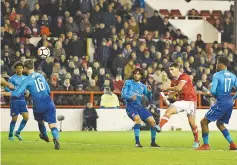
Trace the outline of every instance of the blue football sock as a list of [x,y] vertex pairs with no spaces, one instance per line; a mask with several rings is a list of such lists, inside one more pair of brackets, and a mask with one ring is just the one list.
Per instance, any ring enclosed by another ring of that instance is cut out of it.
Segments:
[[9,136],[10,137],[14,136],[13,135],[13,132],[15,127],[16,121],[11,121],[10,123]]
[[38,126],[40,131],[44,136],[48,137],[45,125],[43,124],[45,123],[39,123],[38,121]]
[[20,134],[20,133],[24,128],[27,122],[28,121],[23,119],[20,124],[19,129],[18,127],[17,133]]
[[57,128],[55,127],[54,126],[51,130],[53,137],[57,139],[59,138],[59,133]]
[[233,142],[233,141],[230,135],[228,130],[227,129],[223,129],[225,130],[221,131],[226,140],[230,143]]
[[203,133],[202,136],[204,145],[205,144],[209,144],[209,138],[208,137],[209,133]]
[[154,143],[155,143],[156,135],[156,130],[155,129],[151,127],[150,129],[151,133],[151,142]]
[[136,143],[140,143],[139,137],[140,135],[140,129],[141,125],[139,124],[135,124],[134,127],[134,134]]

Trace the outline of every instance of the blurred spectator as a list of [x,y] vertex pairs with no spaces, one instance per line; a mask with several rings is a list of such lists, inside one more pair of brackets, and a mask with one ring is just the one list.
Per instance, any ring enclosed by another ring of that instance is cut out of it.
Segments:
[[116,24],[116,20],[115,15],[114,15],[112,6],[108,6],[108,12],[105,13],[103,23],[104,21],[105,25],[109,27],[117,25]]
[[92,103],[88,102],[90,103],[87,103],[86,107],[83,111],[83,130],[93,131],[91,130],[94,129],[94,131],[97,131],[97,120],[99,117],[96,111],[92,106]]
[[19,3],[19,4],[16,8],[16,13],[21,15],[21,19],[23,19],[27,22],[25,23],[28,23],[30,16],[30,10],[28,6],[29,5],[27,5],[25,0],[20,0]]
[[154,12],[154,15],[148,19],[148,23],[150,26],[150,28],[148,28],[152,31],[159,30],[161,30],[161,25],[162,27],[163,21],[161,17],[160,17],[158,12],[156,9]]
[[52,24],[50,32],[51,30],[51,36],[53,37],[57,37],[61,34],[65,33],[66,29],[64,22],[63,24],[63,19],[60,17],[57,18],[57,23],[55,20]]
[[[74,105],[75,101],[74,103],[73,97],[73,94],[63,94],[61,102],[62,105]],[[62,87],[63,91],[73,91],[74,89],[72,85],[71,84],[70,79],[66,78],[64,81],[63,85]]]
[[225,18],[225,21],[223,26],[222,41],[223,42],[230,42],[232,41],[233,29],[233,23],[230,22],[230,18]]
[[113,80],[113,86],[114,88],[113,92],[121,92],[124,84],[124,80],[122,79],[122,75],[118,74],[117,73],[115,80]]
[[209,106],[210,105],[208,101],[206,96],[210,95],[210,91],[204,86],[203,85],[201,80],[198,80],[196,86],[195,84],[195,89],[198,94],[202,94],[201,97],[202,101],[201,99],[202,105],[203,106]]
[[197,47],[201,47],[199,48],[205,49],[205,44],[203,40],[202,39],[202,35],[200,34],[197,35],[197,41],[196,39],[195,46]]
[[97,4],[94,8],[94,9],[91,13],[90,21],[93,27],[94,26],[97,24],[101,23],[103,18],[103,16],[100,10],[100,6],[98,5]]
[[111,91],[109,87],[105,87],[107,88],[104,88],[104,93],[101,97],[101,101],[100,106],[102,108],[118,108],[120,106],[119,103],[118,96]]
[[79,0],[79,10],[84,13],[91,11],[93,3],[92,4],[93,0]]
[[20,37],[21,42],[24,42],[26,37],[30,37],[32,33],[29,27],[25,25],[27,24],[26,23],[25,20],[21,20],[21,24],[20,28],[17,29],[16,34],[19,38]]
[[77,33],[78,35],[79,31],[79,28],[77,24],[76,23],[75,21],[74,23],[73,17],[69,17],[67,23],[66,21],[65,28],[66,32],[70,32],[68,31],[75,33]]
[[132,71],[135,69],[135,65],[133,59],[130,59],[124,68],[124,80],[126,80],[130,79],[132,75]]

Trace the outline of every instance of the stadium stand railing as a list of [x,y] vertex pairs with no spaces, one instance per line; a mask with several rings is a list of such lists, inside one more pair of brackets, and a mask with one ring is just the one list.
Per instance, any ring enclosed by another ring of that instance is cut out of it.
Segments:
[[[89,95],[89,101],[93,103],[95,95],[101,95],[104,93],[99,91],[94,92],[84,91],[83,92],[79,91],[51,91],[51,97],[53,101],[55,96],[56,95],[61,94],[59,95],[66,94],[79,94],[84,96]],[[211,107],[209,106],[203,106],[202,104],[202,100],[201,98],[204,93],[198,93],[197,96],[197,109],[207,109]],[[56,105],[56,108],[83,108],[86,106],[84,105]],[[160,97],[160,107],[161,109],[165,109],[168,107],[165,104],[163,99],[161,95]],[[7,105],[1,105],[1,108],[8,108],[11,106]],[[234,110],[235,108],[237,111],[237,102],[235,102],[234,106]],[[119,92],[113,92],[119,96],[122,94]],[[94,108],[100,108],[100,106],[93,105]],[[125,106],[120,106],[120,108],[125,108]],[[30,109],[33,106],[29,106]],[[232,93],[233,95],[235,94],[233,93]]]

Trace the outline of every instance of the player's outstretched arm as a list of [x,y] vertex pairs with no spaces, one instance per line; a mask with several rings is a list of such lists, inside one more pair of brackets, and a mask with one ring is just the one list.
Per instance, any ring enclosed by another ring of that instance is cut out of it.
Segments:
[[1,85],[7,87],[11,89],[14,89],[14,85],[8,82],[3,78],[1,76]]
[[150,85],[149,85],[145,87],[144,90],[143,94],[149,99],[147,100],[151,100],[152,96],[152,89]]
[[218,83],[218,79],[217,74],[214,74],[212,80],[211,93],[213,96],[216,96],[216,91]]
[[234,84],[236,91],[235,95],[233,97],[234,102],[237,98],[237,77],[235,75],[235,84]]
[[126,100],[131,99],[130,97],[131,97],[129,94],[129,81],[125,81],[125,83],[122,89],[122,96],[121,94],[122,98]]
[[29,79],[25,78],[21,83],[20,85],[16,90],[11,92],[11,96],[18,97],[23,93],[24,93],[29,82]]
[[166,88],[162,88],[162,91],[171,91],[178,92],[182,91],[183,88],[186,83],[186,81],[180,81],[178,85],[176,86]]

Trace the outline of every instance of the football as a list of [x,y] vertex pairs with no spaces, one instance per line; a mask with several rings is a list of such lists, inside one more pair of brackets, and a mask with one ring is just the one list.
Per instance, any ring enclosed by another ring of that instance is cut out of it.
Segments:
[[50,52],[49,48],[43,46],[39,48],[37,54],[38,52],[38,56],[42,59],[45,59],[50,56]]

